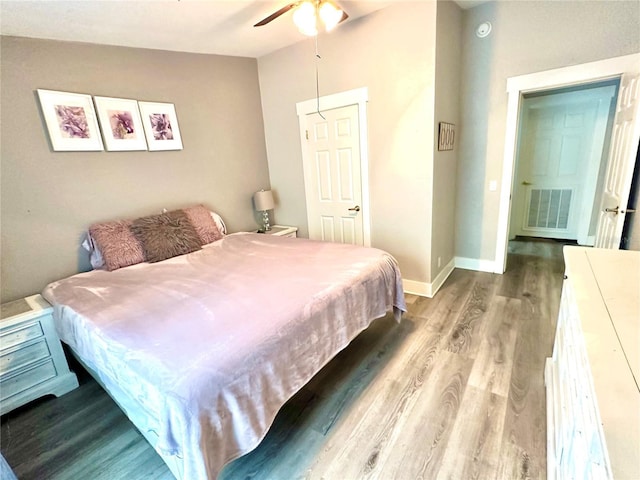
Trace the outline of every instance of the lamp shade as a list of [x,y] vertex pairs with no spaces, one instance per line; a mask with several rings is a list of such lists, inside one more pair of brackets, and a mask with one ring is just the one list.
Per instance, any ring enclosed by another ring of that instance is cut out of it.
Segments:
[[314,36],[318,33],[316,25],[317,20],[316,13],[316,7],[314,3],[310,1],[304,1],[295,9],[293,16],[293,20],[300,32],[308,36]]
[[255,193],[253,197],[255,210],[258,211],[264,211],[273,209],[275,205],[273,196],[272,191],[268,190],[262,190]]
[[335,5],[328,1],[324,1],[319,8],[319,15],[325,25],[326,31],[330,31],[339,23],[343,16],[343,11],[336,7]]

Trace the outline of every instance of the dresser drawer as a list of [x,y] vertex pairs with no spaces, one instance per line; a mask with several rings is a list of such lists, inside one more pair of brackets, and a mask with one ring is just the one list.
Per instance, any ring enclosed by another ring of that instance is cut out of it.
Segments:
[[11,347],[44,335],[40,322],[36,321],[34,322],[27,322],[18,325],[10,329],[4,330],[0,332],[0,349],[3,351]]
[[56,376],[56,370],[52,360],[50,359],[32,368],[12,375],[10,374],[1,379],[2,387],[0,391],[0,399],[5,399],[22,392],[36,385]]
[[43,338],[42,340],[25,346],[20,346],[7,351],[0,356],[0,376],[19,368],[36,362],[50,356],[50,352],[46,342]]

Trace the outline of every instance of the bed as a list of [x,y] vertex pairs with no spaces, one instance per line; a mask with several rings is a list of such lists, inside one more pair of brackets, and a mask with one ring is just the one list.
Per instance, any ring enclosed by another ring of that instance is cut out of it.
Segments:
[[258,446],[281,407],[329,361],[375,319],[393,311],[397,321],[406,309],[398,265],[391,255],[377,249],[250,233],[229,234],[193,252],[153,263],[144,262],[111,271],[95,270],[50,283],[42,294],[54,307],[54,320],[61,339],[107,391],[165,461],[177,479],[215,479],[225,464]]

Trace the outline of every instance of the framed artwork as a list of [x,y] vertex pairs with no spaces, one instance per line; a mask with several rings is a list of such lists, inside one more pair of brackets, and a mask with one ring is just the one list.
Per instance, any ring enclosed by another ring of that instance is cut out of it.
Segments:
[[122,151],[147,150],[147,146],[143,127],[137,101],[135,100],[105,97],[99,97],[95,96],[94,100],[100,125],[106,148],[109,151]]
[[141,114],[148,145],[150,151],[171,150],[181,150],[183,147],[176,114],[175,108],[173,104],[166,103],[138,102]]
[[438,148],[439,151],[448,150],[453,150],[454,146],[455,134],[455,125],[450,123],[440,122],[439,125]]
[[53,150],[58,151],[103,151],[103,144],[92,100],[90,95],[38,89],[37,91],[44,119],[47,127]]

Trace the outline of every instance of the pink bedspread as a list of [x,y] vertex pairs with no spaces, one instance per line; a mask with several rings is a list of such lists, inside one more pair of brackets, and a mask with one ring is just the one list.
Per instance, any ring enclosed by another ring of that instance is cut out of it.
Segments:
[[405,306],[400,273],[395,259],[378,249],[256,234],[232,234],[196,252],[154,264],[141,264],[110,272],[95,270],[52,283],[42,293],[54,306],[56,325],[62,340],[84,361],[143,405],[159,438],[156,449],[164,455],[176,455],[183,460],[184,479],[214,479],[227,462],[255,448],[266,433],[280,407],[373,320],[393,309],[398,320]]

